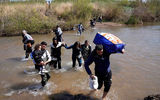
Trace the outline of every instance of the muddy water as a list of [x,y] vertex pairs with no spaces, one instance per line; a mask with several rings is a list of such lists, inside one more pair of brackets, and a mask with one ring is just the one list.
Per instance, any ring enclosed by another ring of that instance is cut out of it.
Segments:
[[[89,40],[94,49],[94,45],[92,42],[96,32],[108,32],[113,33],[126,43],[126,50],[125,54],[113,54],[111,57],[111,65],[113,76],[113,83],[110,91],[108,95],[108,100],[141,100],[147,95],[160,93],[160,31],[160,26],[156,26],[126,27],[111,27],[90,29],[85,32],[82,36],[77,36],[75,32],[64,32],[64,38],[65,42],[69,45],[78,40],[83,43],[85,39]],[[19,36],[15,37],[1,37],[0,40],[0,87],[0,100],[53,100],[69,100],[74,97],[84,99],[92,97],[99,100],[102,95],[102,91],[99,91],[95,94],[90,93],[90,89],[88,85],[88,76],[84,70],[78,71],[73,70],[71,67],[72,66],[71,57],[72,50],[67,50],[62,47],[62,65],[63,69],[62,71],[54,70],[50,71],[51,77],[47,85],[44,89],[39,89],[41,77],[34,71],[34,66],[32,60],[26,61],[21,61],[22,57],[24,56],[23,45],[21,41],[23,39]],[[43,40],[50,44],[53,36],[53,34],[48,34],[46,35],[33,35],[33,37],[38,44]],[[94,64],[92,64],[91,68],[93,71]],[[50,51],[49,47],[46,48]]]

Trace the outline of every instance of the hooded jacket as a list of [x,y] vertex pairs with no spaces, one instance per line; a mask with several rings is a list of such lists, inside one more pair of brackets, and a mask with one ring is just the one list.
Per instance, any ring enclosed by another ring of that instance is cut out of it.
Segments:
[[109,56],[110,58],[110,53],[107,53],[104,49],[103,54],[104,55],[100,56],[96,53],[96,50],[93,50],[91,54],[85,63],[85,68],[88,74],[89,75],[93,74],[92,73],[89,67],[89,65],[93,63],[94,61],[95,65],[95,69],[94,67],[95,71],[95,74],[99,76],[101,76],[108,75],[108,74],[111,70],[110,65],[110,61]]
[[64,45],[60,42],[58,42],[57,46],[54,46],[52,42],[51,47],[51,57],[56,57],[57,58],[61,56],[61,47]]

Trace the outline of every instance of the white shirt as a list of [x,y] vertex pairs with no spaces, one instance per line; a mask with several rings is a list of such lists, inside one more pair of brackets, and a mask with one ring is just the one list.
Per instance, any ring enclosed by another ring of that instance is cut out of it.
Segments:
[[28,39],[26,40],[33,40],[33,38],[28,34],[23,35]]
[[49,52],[48,51],[47,49],[46,52],[42,55],[42,59],[45,61],[51,61],[51,57]]

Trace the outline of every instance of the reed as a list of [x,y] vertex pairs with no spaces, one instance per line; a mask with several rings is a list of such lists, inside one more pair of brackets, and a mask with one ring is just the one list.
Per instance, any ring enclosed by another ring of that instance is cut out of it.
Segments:
[[119,1],[115,0],[56,0],[52,3],[50,9],[48,6],[44,1],[40,1],[36,2],[38,0],[33,0],[30,2],[25,2],[11,3],[7,2],[3,3],[1,1],[0,6],[0,35],[15,35],[20,34],[23,29],[25,29],[30,33],[48,33],[53,29],[55,28],[58,23],[61,26],[63,30],[69,30],[81,23],[86,27],[89,26],[88,23],[90,19],[100,17],[98,16],[103,16],[103,21],[109,21],[128,24],[137,24],[145,22],[155,22],[160,21],[160,1],[158,0],[148,0],[148,2],[144,3],[139,1],[139,0],[131,2],[128,2],[128,0],[123,0]]

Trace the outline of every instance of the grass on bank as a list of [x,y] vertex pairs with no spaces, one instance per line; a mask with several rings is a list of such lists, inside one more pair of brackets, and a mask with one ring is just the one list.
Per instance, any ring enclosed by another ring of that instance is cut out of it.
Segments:
[[143,3],[138,1],[128,2],[128,0],[117,1],[113,0],[54,0],[56,1],[51,4],[51,8],[49,9],[45,2],[36,2],[34,1],[30,2],[26,2],[20,3],[22,2],[14,3],[1,3],[0,6],[0,35],[15,35],[20,34],[23,29],[25,29],[30,33],[48,33],[53,29],[55,28],[58,23],[61,26],[63,30],[69,30],[81,22],[87,27],[90,19],[100,17],[98,16],[103,16],[103,21],[109,21],[128,24],[140,24],[144,22],[153,22],[160,21],[160,1],[158,0],[148,0],[148,2],[147,3]]
[[[16,34],[21,33],[22,30],[25,29],[30,33],[42,33],[46,32],[54,26],[56,26],[56,23],[52,23],[56,20],[53,16],[49,18],[50,17],[45,16],[45,14],[46,10],[44,5],[40,4],[32,4],[28,5],[24,4],[15,4],[17,5],[1,6],[0,9],[0,22],[1,28],[0,30],[2,35],[4,33],[8,35],[12,34]],[[53,22],[51,22],[52,20]]]

